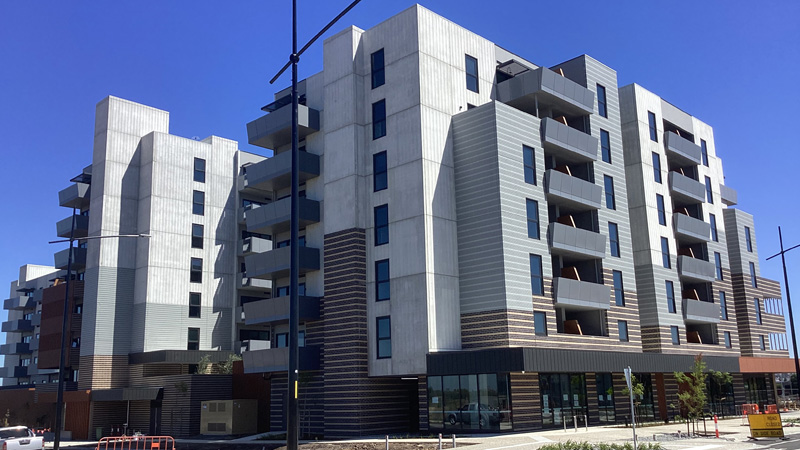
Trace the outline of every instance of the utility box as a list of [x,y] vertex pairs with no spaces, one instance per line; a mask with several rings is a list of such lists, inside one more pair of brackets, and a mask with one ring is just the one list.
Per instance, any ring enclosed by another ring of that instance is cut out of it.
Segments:
[[201,405],[201,434],[206,435],[244,435],[257,433],[258,415],[258,401],[253,399],[241,399],[239,400],[217,400],[203,401]]

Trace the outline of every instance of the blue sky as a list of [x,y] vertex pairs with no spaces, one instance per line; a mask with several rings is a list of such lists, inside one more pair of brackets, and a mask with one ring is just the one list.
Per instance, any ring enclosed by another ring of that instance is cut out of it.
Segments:
[[[262,114],[258,108],[270,102],[272,93],[290,83],[287,75],[272,87],[267,82],[284,63],[290,51],[290,1],[88,1],[78,2],[0,2],[0,153],[7,171],[0,184],[8,211],[0,225],[0,284],[16,280],[20,264],[53,264],[52,253],[65,247],[46,243],[55,238],[55,223],[70,213],[58,206],[57,193],[91,161],[95,104],[110,94],[170,111],[171,133],[186,137],[216,135],[238,140],[242,149],[260,151],[246,144],[246,123]],[[740,208],[755,215],[762,276],[783,280],[779,260],[763,261],[778,249],[777,226],[782,225],[787,246],[800,243],[796,176],[800,161],[797,137],[798,74],[800,70],[800,1],[682,1],[588,1],[550,2],[507,0],[498,4],[474,0],[429,0],[422,5],[538,64],[550,66],[586,52],[618,71],[620,85],[638,83],[714,127],[717,153],[723,158],[727,184],[738,190]],[[367,29],[413,4],[406,0],[364,0],[328,33],[332,34],[351,24]],[[346,0],[299,1],[300,46],[350,2]],[[301,78],[322,70],[322,42],[305,53],[300,66]],[[788,255],[790,282],[800,300],[800,252]],[[6,286],[0,298],[8,298]]]

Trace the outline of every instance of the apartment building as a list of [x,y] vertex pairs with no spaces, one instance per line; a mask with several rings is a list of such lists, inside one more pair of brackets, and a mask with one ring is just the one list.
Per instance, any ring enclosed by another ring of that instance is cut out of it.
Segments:
[[[587,54],[550,67],[534,64],[416,4],[368,30],[350,27],[324,41],[324,70],[300,82],[300,428],[305,435],[342,437],[413,431],[517,431],[560,426],[576,417],[594,424],[622,422],[631,414],[621,370],[629,365],[646,389],[636,413],[653,422],[672,418],[679,388],[672,372],[689,369],[700,352],[711,369],[734,373],[731,385],[711,385],[714,411],[734,412],[734,404],[775,402],[772,373],[790,371],[778,282],[760,278],[753,217],[733,207],[736,193],[726,186],[711,127],[635,84],[618,88],[616,72]],[[76,293],[59,297],[73,301],[71,327],[80,327],[69,361],[74,387],[72,430],[120,426],[177,435],[199,434],[200,400],[261,399],[260,423],[272,430],[285,429],[288,353],[291,96],[285,88],[247,126],[249,144],[273,151],[270,158],[239,150],[236,142],[214,137],[199,141],[169,135],[167,112],[110,96],[98,104],[93,162],[61,195],[60,205],[72,208],[84,235],[149,235],[84,241],[73,262]],[[240,353],[244,375],[198,374],[198,361],[222,362]],[[30,387],[25,378],[9,377],[5,383]],[[64,278],[66,255],[55,267]]]

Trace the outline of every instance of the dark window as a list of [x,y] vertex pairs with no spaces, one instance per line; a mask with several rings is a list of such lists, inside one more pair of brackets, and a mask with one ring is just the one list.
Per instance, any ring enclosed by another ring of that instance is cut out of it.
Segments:
[[707,167],[709,166],[707,148],[707,144],[705,140],[701,139],[701,152],[702,164]]
[[628,330],[627,321],[623,321],[621,319],[618,323],[619,335],[619,340],[625,342],[629,341]]
[[371,54],[371,61],[372,87],[373,89],[382,85],[385,83],[384,49],[381,49]]
[[752,245],[750,228],[746,226],[745,225],[745,229],[746,247],[748,252],[752,252]]
[[613,275],[613,285],[615,301],[616,306],[625,306],[625,301],[623,283],[622,272],[614,270],[612,273]]
[[377,359],[387,358],[391,358],[391,331],[390,316],[376,317],[377,345]]
[[761,303],[759,299],[758,298],[754,298],[754,303],[756,318],[756,324],[761,325],[762,323],[761,307]]
[[376,246],[385,244],[389,242],[389,238],[388,209],[388,205],[381,205],[374,208],[374,219],[375,233],[374,237]]
[[538,202],[530,199],[526,199],[527,226],[528,234],[529,238],[539,239],[540,237],[539,219],[538,206]]
[[478,81],[478,63],[477,59],[469,55],[465,55],[466,81],[466,86],[468,90],[475,92],[479,92]]
[[729,320],[728,312],[727,310],[727,306],[726,295],[724,291],[719,291],[719,296],[720,306],[721,316],[722,320]]
[[649,125],[650,139],[655,142],[658,142],[657,131],[656,118],[654,113],[648,111],[648,119]]
[[204,215],[204,192],[195,190],[193,193],[193,206],[192,210],[194,215]]
[[680,345],[679,327],[675,326],[671,326],[670,328],[672,343],[674,345]]
[[707,201],[709,204],[713,204],[713,195],[711,183],[711,179],[707,176],[705,176],[705,184]]
[[749,266],[751,281],[751,285],[754,289],[758,287],[757,280],[754,263],[753,262],[749,262]]
[[275,334],[276,348],[284,348],[288,347],[288,337],[289,337],[288,333],[277,333]]
[[613,210],[616,209],[615,204],[615,199],[613,178],[607,175],[604,175],[604,182],[606,203],[606,207]]
[[721,263],[721,257],[720,253],[716,252],[715,251],[714,255],[716,274],[716,279],[719,280],[723,280],[722,266]]
[[608,132],[604,130],[600,130],[601,140],[602,160],[605,162],[611,164],[610,136]]
[[607,117],[606,91],[604,87],[598,84],[597,85],[598,112],[601,117]]
[[714,214],[710,213],[709,215],[711,232],[711,236],[713,241],[718,242],[718,232],[717,227],[716,218]]
[[536,185],[536,174],[535,157],[535,153],[533,148],[527,146],[523,146],[524,174],[524,179],[526,183]]
[[200,258],[191,258],[190,273],[190,282],[198,283],[202,283],[202,278],[203,260]]
[[609,236],[610,248],[611,256],[620,257],[620,249],[618,229],[618,225],[616,223],[608,222],[609,232]]
[[530,254],[530,267],[531,277],[532,295],[544,295],[543,279],[542,262],[542,256]]
[[759,346],[760,350],[764,351],[766,348],[764,335],[759,335]]
[[205,179],[206,161],[200,158],[194,158],[194,181],[198,182],[205,183]]
[[373,140],[380,138],[386,135],[386,111],[385,100],[381,100],[372,104],[372,120]]
[[674,292],[674,285],[672,281],[666,281],[666,290],[668,309],[668,313],[676,313],[676,306]]
[[726,348],[732,348],[731,337],[731,333],[727,331],[725,331],[724,334],[724,343]]
[[538,311],[534,311],[534,327],[535,335],[542,336],[546,336],[547,334],[546,317],[546,313]]
[[386,152],[385,151],[378,153],[373,155],[373,178],[374,190],[375,192],[387,189],[388,185],[387,156]]
[[390,281],[389,260],[375,261],[376,285],[376,301],[390,300]]
[[189,298],[189,318],[201,318],[201,294],[192,292]]
[[664,268],[671,268],[671,264],[669,250],[669,240],[665,237],[661,237],[662,262]]
[[188,328],[187,350],[199,350],[200,330],[199,328]]
[[276,298],[281,297],[289,296],[290,295],[289,290],[290,290],[290,286],[286,285],[288,286],[279,286],[276,291],[275,295],[274,295]]
[[658,184],[662,183],[662,177],[660,160],[660,156],[657,152],[652,152],[652,158],[654,175],[654,179]]
[[199,224],[192,224],[192,232],[191,247],[194,248],[202,249],[203,247],[204,226]]
[[666,214],[665,209],[664,198],[661,194],[656,194],[657,199],[657,203],[658,219],[660,225],[666,225]]

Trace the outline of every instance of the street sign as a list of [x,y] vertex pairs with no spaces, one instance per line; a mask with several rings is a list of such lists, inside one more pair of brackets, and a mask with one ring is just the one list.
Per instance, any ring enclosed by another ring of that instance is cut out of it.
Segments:
[[747,416],[752,438],[761,437],[773,437],[780,438],[784,437],[784,433],[780,414],[748,414]]
[[631,371],[631,367],[626,367],[628,368],[624,368],[624,373],[628,389],[630,391],[632,390]]

